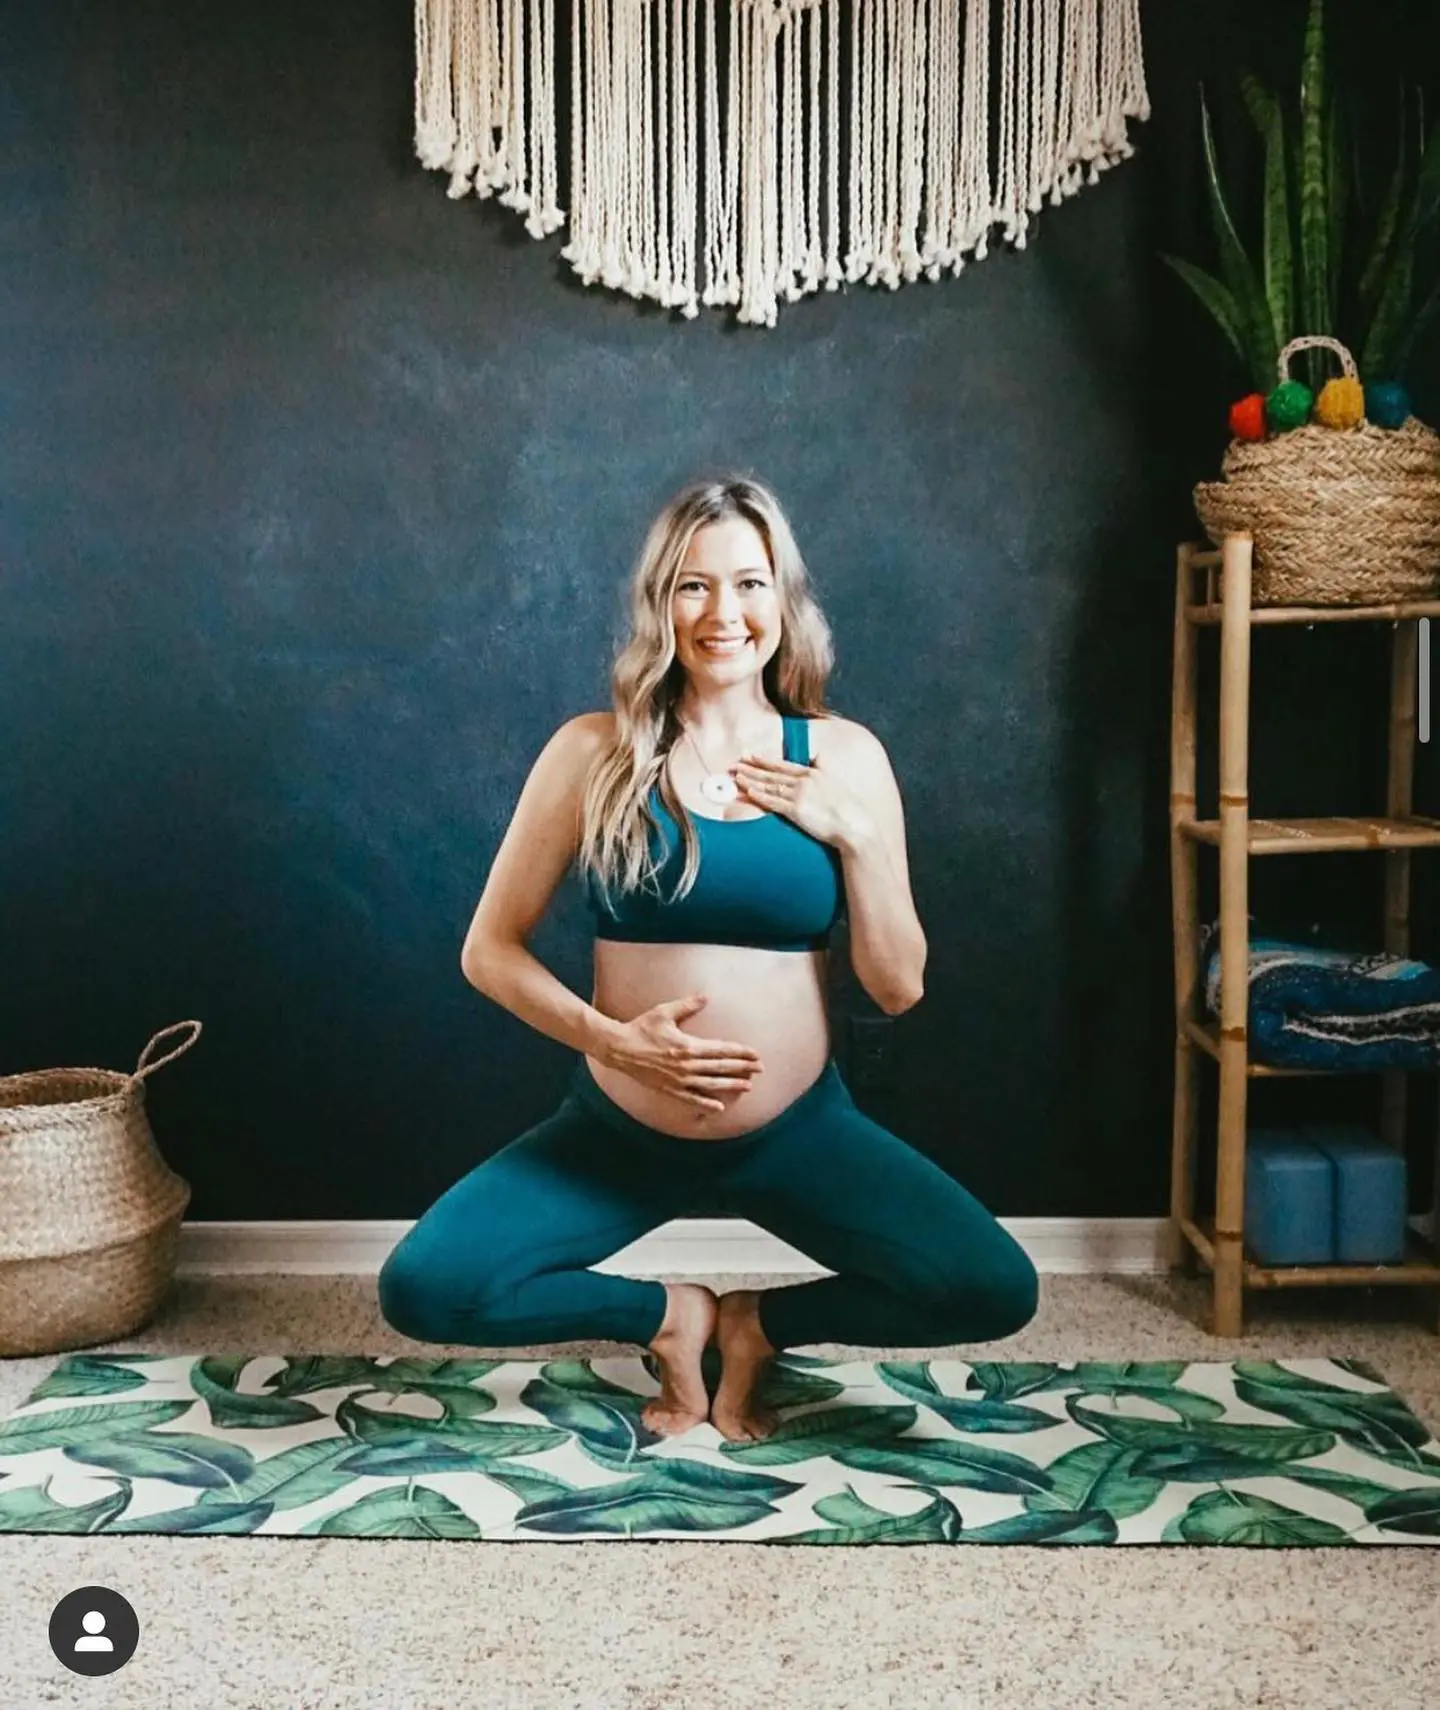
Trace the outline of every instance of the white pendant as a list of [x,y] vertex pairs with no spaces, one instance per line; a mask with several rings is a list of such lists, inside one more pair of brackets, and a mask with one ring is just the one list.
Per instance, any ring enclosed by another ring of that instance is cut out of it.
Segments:
[[702,795],[709,801],[719,804],[730,802],[738,798],[738,786],[732,777],[725,773],[716,774],[712,773],[702,779],[700,787]]

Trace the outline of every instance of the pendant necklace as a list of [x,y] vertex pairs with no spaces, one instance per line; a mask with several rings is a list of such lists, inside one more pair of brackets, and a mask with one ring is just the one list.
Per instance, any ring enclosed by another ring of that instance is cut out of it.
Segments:
[[688,728],[682,726],[686,739],[691,745],[705,772],[700,785],[701,792],[706,800],[718,804],[733,802],[738,796],[738,787],[734,779],[726,772],[716,772],[711,769]]

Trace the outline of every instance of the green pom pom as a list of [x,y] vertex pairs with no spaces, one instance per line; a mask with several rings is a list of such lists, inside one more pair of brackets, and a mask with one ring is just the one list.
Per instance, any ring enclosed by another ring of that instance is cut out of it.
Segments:
[[1287,380],[1278,384],[1266,397],[1266,414],[1271,428],[1278,432],[1303,426],[1309,418],[1314,399],[1310,388],[1295,380]]
[[1399,429],[1412,412],[1410,399],[1404,387],[1397,382],[1381,381],[1365,385],[1364,389],[1366,416],[1373,424],[1386,429]]

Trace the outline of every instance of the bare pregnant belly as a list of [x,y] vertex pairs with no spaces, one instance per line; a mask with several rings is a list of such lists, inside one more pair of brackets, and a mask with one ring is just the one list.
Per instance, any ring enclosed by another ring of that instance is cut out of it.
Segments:
[[819,1078],[830,1056],[831,1040],[827,1004],[827,951],[786,951],[708,944],[643,944],[596,940],[593,1006],[616,1020],[627,1021],[663,1002],[703,992],[709,1003],[679,1024],[686,1034],[750,1046],[758,1052],[765,1072],[756,1076],[748,1093],[724,1094],[726,1111],[705,1111],[587,1056],[585,1060],[599,1087],[630,1116],[666,1134],[704,1141],[740,1135],[765,1123],[789,1106]]

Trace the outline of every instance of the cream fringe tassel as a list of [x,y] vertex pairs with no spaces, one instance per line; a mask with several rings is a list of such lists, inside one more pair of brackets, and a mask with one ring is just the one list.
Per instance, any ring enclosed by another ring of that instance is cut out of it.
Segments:
[[[734,306],[740,322],[774,326],[779,304],[846,282],[887,286],[954,273],[986,254],[992,227],[1012,246],[1024,249],[1031,218],[1133,153],[1125,120],[1149,118],[1137,0],[850,0],[847,30],[837,0],[720,0],[680,0],[568,0],[572,65],[568,242],[560,253],[583,279],[696,316],[700,306]],[[567,0],[416,0],[415,146],[423,165],[450,173],[449,196],[498,196],[538,239],[567,219],[558,204],[555,96],[555,13]],[[842,99],[846,107],[844,165],[840,140]],[[998,57],[998,88],[991,90],[991,57]]]

